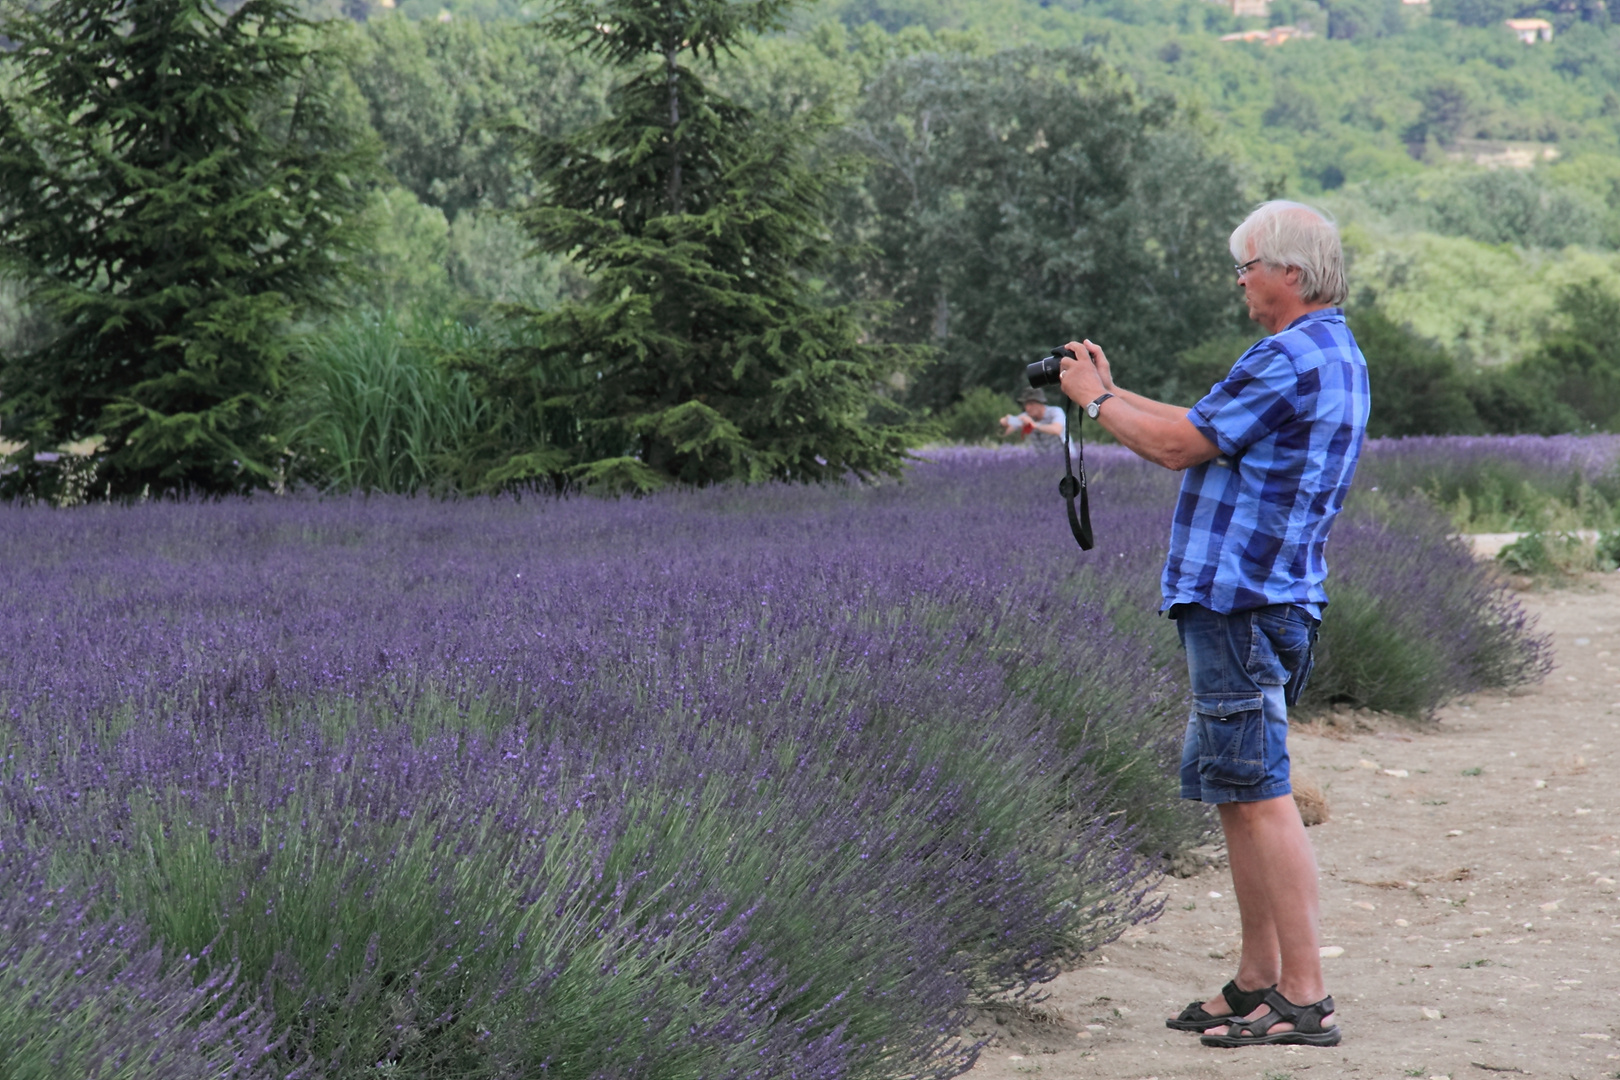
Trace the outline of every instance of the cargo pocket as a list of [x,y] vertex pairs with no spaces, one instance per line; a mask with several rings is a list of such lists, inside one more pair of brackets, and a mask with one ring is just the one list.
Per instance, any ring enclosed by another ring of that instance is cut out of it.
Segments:
[[1199,773],[1205,780],[1217,784],[1236,786],[1253,786],[1266,777],[1265,750],[1265,729],[1262,697],[1259,693],[1198,695],[1194,697],[1194,709],[1199,727],[1200,743]]

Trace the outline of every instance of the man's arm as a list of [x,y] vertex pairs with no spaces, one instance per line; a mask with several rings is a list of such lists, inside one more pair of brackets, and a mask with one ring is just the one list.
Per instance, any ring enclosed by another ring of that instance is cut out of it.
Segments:
[[1106,392],[1116,395],[1101,406],[1097,419],[1117,440],[1141,457],[1167,468],[1178,471],[1213,459],[1219,455],[1220,449],[1187,420],[1187,410],[1131,393],[1107,388],[1103,373],[1109,370],[1101,348],[1087,341],[1068,346],[1078,359],[1064,358],[1061,387],[1068,397],[1084,407]]
[[1089,353],[1105,390],[1130,403],[1140,410],[1171,420],[1185,418],[1188,408],[1158,401],[1121,388],[1114,383],[1111,376],[1111,366],[1101,348],[1088,342],[1083,344],[1071,343],[1070,348],[1080,355],[1084,352]]
[[1108,379],[1103,379],[1104,390],[1140,410],[1165,419],[1184,419],[1188,412],[1188,408],[1154,400],[1147,397],[1118,387]]

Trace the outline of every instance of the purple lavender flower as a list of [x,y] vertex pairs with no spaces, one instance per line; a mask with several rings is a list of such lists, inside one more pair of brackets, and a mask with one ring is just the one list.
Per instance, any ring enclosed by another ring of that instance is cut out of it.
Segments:
[[[275,1021],[274,1066],[317,1077],[380,1067],[404,1075],[841,1076],[875,1069],[953,1076],[976,1052],[957,1038],[970,1002],[1030,988],[1152,910],[1146,895],[1156,856],[1203,826],[1177,807],[1170,771],[1183,704],[1173,639],[1153,613],[1175,478],[1109,446],[1088,449],[1098,549],[1082,554],[1068,535],[1051,458],[1025,452],[941,452],[901,484],[706,490],[631,501],[274,500],[6,510],[0,517],[0,632],[7,644],[0,691],[0,817],[23,830],[0,837],[0,869],[24,867],[43,844],[69,879],[110,883],[69,898],[142,930],[118,947],[152,960],[151,980],[179,970],[249,988]],[[1330,550],[1336,581],[1392,603],[1421,593],[1454,630],[1429,698],[1471,679],[1531,677],[1538,661],[1520,614],[1436,533],[1344,522]],[[1377,592],[1398,557],[1400,598]],[[49,1008],[91,1022],[67,997]],[[176,1029],[212,1031],[190,1012]]]

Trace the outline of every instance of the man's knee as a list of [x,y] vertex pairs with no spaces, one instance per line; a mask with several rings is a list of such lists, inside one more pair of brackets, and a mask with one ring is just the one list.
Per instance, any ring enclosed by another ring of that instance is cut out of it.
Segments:
[[1291,793],[1267,799],[1221,803],[1218,810],[1224,824],[1247,826],[1276,822],[1286,814],[1299,815]]

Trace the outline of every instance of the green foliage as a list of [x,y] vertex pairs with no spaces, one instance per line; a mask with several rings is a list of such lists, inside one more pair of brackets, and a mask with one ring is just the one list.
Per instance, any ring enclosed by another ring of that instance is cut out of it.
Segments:
[[408,309],[416,306],[443,311],[452,304],[454,295],[448,267],[450,255],[450,230],[442,211],[423,204],[407,189],[396,187],[375,192],[368,210],[375,223],[374,243],[361,260],[363,299],[374,307],[384,309]]
[[1526,381],[1576,414],[1587,430],[1620,431],[1620,343],[1616,339],[1616,330],[1620,325],[1620,297],[1596,279],[1566,287],[1558,298],[1558,312],[1564,317],[1566,329],[1550,338],[1521,364]]
[[964,443],[981,443],[996,440],[1000,431],[998,421],[1003,417],[1019,411],[1019,407],[1004,393],[981,386],[968,390],[959,401],[947,408],[940,416],[941,433],[948,439]]
[[1563,581],[1583,572],[1608,568],[1593,544],[1572,533],[1535,531],[1526,534],[1503,547],[1496,556],[1498,563],[1511,572],[1555,582]]
[[1362,39],[1394,35],[1403,32],[1405,25],[1400,0],[1327,0],[1328,36],[1334,39]]
[[533,30],[466,19],[418,22],[397,17],[374,19],[352,33],[350,73],[365,100],[371,125],[387,147],[383,162],[398,182],[453,222],[466,209],[514,207],[534,192],[532,180],[511,129],[516,123],[555,135],[601,117],[605,82],[598,68],[569,57],[563,49]]
[[1612,571],[1620,568],[1620,529],[1601,532],[1594,545],[1594,555],[1600,570]]
[[293,481],[312,483],[325,490],[404,493],[446,487],[451,464],[489,423],[491,407],[473,395],[467,374],[448,370],[439,359],[477,345],[475,333],[455,323],[421,317],[407,324],[392,312],[356,316],[332,325],[311,339],[292,386],[283,441],[293,456],[290,467]]
[[1359,306],[1349,317],[1349,325],[1367,361],[1370,381],[1374,389],[1374,403],[1368,426],[1369,437],[1482,433],[1484,428],[1469,392],[1469,384],[1453,357],[1437,345],[1396,324],[1375,306]]
[[1237,176],[1190,121],[1166,101],[1140,102],[1126,80],[1085,51],[1025,48],[985,56],[930,52],[891,61],[864,90],[852,121],[850,140],[870,161],[870,173],[849,225],[876,248],[876,259],[861,267],[863,288],[896,307],[887,331],[892,340],[937,345],[940,358],[914,390],[914,398],[938,408],[976,385],[1012,389],[1028,362],[1081,331],[1108,347],[1119,371],[1150,393],[1169,376],[1164,360],[1239,317],[1224,240],[1245,211]]
[[452,283],[462,295],[462,304],[475,301],[492,308],[513,304],[541,310],[553,306],[565,297],[580,298],[588,289],[588,283],[567,258],[534,254],[531,243],[511,216],[504,213],[467,211],[458,216],[449,231],[449,275]]
[[1308,684],[1302,704],[1308,708],[1338,703],[1410,716],[1422,715],[1436,697],[1431,683],[1441,665],[1437,650],[1423,635],[1391,623],[1388,599],[1346,582],[1339,582],[1333,587],[1330,617],[1324,618],[1318,645],[1319,665]]
[[[280,0],[250,0],[228,16],[206,0],[67,0],[10,17],[4,30],[20,47],[0,61],[9,71],[0,104],[0,256],[59,329],[41,347],[5,357],[0,377],[8,433],[41,451],[94,434],[108,440],[99,478],[113,496],[177,489],[223,492],[266,485],[276,476],[270,412],[287,358],[289,320],[335,296],[361,240],[362,183],[370,176],[372,148],[342,124],[315,31]],[[24,457],[22,468],[4,479],[6,491],[52,495],[53,475]]]
[[1258,332],[1233,330],[1221,333],[1179,354],[1171,373],[1161,387],[1162,400],[1190,406],[1207,395],[1216,384],[1224,380],[1243,353],[1258,340]]
[[38,347],[50,336],[50,326],[37,304],[31,303],[27,288],[20,281],[0,275],[0,358],[29,351]]
[[1474,239],[1493,245],[1510,244],[1522,247],[1560,249],[1573,245],[1602,246],[1611,231],[1610,212],[1599,193],[1584,184],[1565,181],[1576,176],[1547,169],[1524,171],[1512,169],[1478,170],[1444,169],[1363,186],[1351,198],[1368,214],[1403,233],[1424,232]]
[[1559,320],[1559,296],[1568,286],[1596,278],[1611,290],[1620,290],[1620,260],[1613,255],[1573,249],[1557,254],[1424,232],[1372,234],[1352,224],[1345,229],[1346,248],[1352,255],[1352,280],[1358,288],[1369,286],[1376,291],[1376,303],[1390,319],[1447,348],[1465,368],[1501,366],[1530,355]]
[[1486,27],[1495,27],[1505,19],[1515,16],[1524,5],[1518,0],[1434,0],[1434,14],[1446,18],[1454,19],[1465,26]]
[[873,421],[877,384],[910,364],[906,351],[863,343],[867,320],[858,308],[833,304],[813,275],[830,253],[823,217],[829,173],[809,167],[806,148],[818,141],[827,120],[819,114],[791,122],[771,122],[714,93],[680,59],[687,53],[712,60],[736,47],[739,34],[775,25],[784,5],[707,2],[675,8],[634,0],[621,4],[568,3],[554,10],[547,27],[631,71],[611,97],[612,116],[562,138],[533,137],[531,147],[542,196],[521,218],[541,252],[569,256],[591,278],[588,297],[528,315],[529,343],[478,369],[490,393],[509,403],[530,434],[496,450],[484,486],[538,481],[640,491],[672,481],[697,484],[773,477],[812,480],[898,471],[909,439],[901,428]]

